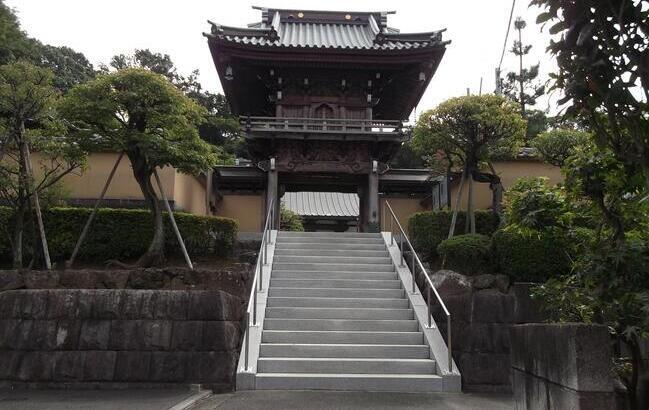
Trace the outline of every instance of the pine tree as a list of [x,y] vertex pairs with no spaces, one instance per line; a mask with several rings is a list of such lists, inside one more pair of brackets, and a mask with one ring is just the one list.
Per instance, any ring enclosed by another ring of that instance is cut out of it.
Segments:
[[528,68],[523,68],[523,57],[530,53],[532,46],[523,44],[522,39],[522,32],[526,26],[526,22],[519,16],[515,21],[514,25],[518,33],[518,40],[515,40],[512,48],[510,52],[517,56],[519,60],[519,68],[518,72],[513,71],[508,73],[505,79],[501,79],[501,84],[503,92],[506,96],[520,104],[522,116],[526,117],[526,107],[534,106],[537,100],[544,92],[544,86],[539,84],[536,80],[539,73],[539,63]]

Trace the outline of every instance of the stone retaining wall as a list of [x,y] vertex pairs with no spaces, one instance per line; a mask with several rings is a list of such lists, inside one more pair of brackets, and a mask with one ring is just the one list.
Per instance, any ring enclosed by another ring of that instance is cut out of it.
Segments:
[[567,409],[600,410],[616,409],[616,404],[613,386],[610,335],[604,325],[569,324],[531,324],[514,326],[511,330],[511,361],[513,370],[514,390],[516,409],[535,410]]
[[224,291],[212,290],[196,291],[104,289],[29,289],[0,292],[0,384],[12,386],[24,384],[53,387],[132,387],[136,385],[150,387],[169,384],[203,384],[219,390],[232,389],[240,342],[243,300]]
[[[509,287],[476,289],[472,284],[473,279],[469,279],[466,285],[457,284],[450,286],[441,285],[438,290],[452,316],[453,356],[461,371],[463,391],[512,393],[512,374],[510,358],[510,341],[509,334],[510,328],[516,324],[525,323],[542,322],[544,318],[539,305],[529,297],[530,284],[515,284]],[[446,338],[446,323],[443,315],[437,310],[435,317],[442,333]]]

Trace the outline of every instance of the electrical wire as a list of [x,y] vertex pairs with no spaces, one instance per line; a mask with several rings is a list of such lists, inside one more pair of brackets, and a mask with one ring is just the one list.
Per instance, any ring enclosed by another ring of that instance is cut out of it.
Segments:
[[513,0],[508,23],[506,34],[500,59],[498,67],[498,72],[500,72],[501,67],[504,57],[511,26],[512,19],[515,7],[516,1],[517,0]]

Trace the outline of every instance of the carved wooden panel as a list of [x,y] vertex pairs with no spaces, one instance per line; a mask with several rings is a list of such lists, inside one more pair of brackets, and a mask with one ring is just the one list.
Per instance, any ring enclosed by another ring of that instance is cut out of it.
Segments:
[[276,163],[278,171],[283,172],[328,172],[351,173],[369,173],[370,161],[370,148],[367,142],[314,141],[281,140],[276,148]]

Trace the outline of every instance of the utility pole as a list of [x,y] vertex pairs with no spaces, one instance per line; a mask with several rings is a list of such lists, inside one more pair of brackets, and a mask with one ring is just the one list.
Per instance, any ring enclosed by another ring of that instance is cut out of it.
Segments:
[[518,44],[519,66],[519,77],[520,97],[521,112],[523,117],[525,117],[525,96],[524,89],[523,66],[523,56],[524,52],[522,40],[522,31],[526,26],[526,22],[519,17],[514,21],[515,28],[518,32],[518,38],[519,36]]

